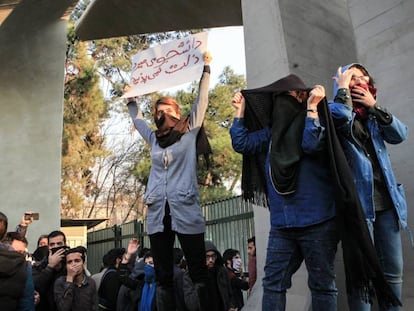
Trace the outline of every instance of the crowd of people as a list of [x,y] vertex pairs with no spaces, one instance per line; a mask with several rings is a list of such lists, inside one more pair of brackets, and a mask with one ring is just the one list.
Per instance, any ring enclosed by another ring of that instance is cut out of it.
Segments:
[[335,256],[339,239],[342,244],[349,310],[370,310],[375,298],[382,310],[401,310],[403,266],[401,238],[401,229],[407,229],[407,206],[402,185],[397,183],[385,143],[398,144],[407,138],[407,126],[377,103],[377,90],[374,86],[374,80],[362,64],[355,63],[339,68],[334,76],[334,99],[328,102],[322,85],[307,87],[298,75],[291,74],[261,88],[246,90],[236,93],[232,99],[235,115],[230,132],[234,150],[243,154],[242,188],[245,199],[269,205],[271,227],[269,235],[264,272],[262,310],[286,310],[286,292],[291,286],[292,276],[304,261],[307,268],[312,310],[337,310],[337,290],[335,282]]
[[[146,311],[159,310],[156,293],[159,283],[156,277],[153,253],[150,248],[140,247],[138,240],[134,238],[129,241],[127,248],[112,248],[103,256],[101,270],[97,273],[91,275],[86,266],[87,258],[87,248],[80,246],[71,248],[67,246],[65,234],[61,231],[53,231],[46,236],[46,246],[43,236],[39,238],[37,250],[30,255],[27,251],[28,243],[25,234],[30,220],[25,220],[25,225],[19,225],[17,231],[8,231],[8,217],[0,211],[0,302],[1,310],[70,311],[108,310],[117,311]],[[211,241],[205,241],[203,245],[204,263],[207,273],[207,293],[209,298],[206,302],[200,300],[196,283],[191,279],[186,258],[181,248],[173,248],[173,304],[169,306],[170,310],[185,311],[211,310],[236,311],[243,307],[245,298],[256,277],[243,272],[243,266],[238,249],[226,249],[222,255]],[[255,259],[253,237],[249,243],[249,263]],[[200,306],[204,302],[208,306]],[[246,291],[245,296],[242,291]]]
[[[327,102],[324,85],[308,87],[298,75],[290,74],[267,86],[237,92],[232,99],[235,115],[230,131],[233,149],[243,155],[242,189],[244,199],[269,206],[270,226],[264,271],[262,311],[285,310],[287,292],[291,286],[292,277],[304,261],[308,274],[313,310],[337,311],[337,290],[335,280],[335,259],[338,242],[342,242],[349,310],[370,310],[374,298],[383,310],[400,310],[402,296],[403,261],[400,231],[407,228],[407,206],[402,186],[396,182],[385,143],[398,144],[407,138],[407,127],[393,115],[377,103],[377,90],[372,77],[363,65],[355,63],[339,68],[334,76],[334,99]],[[241,310],[256,280],[255,237],[247,241],[249,254],[248,273],[244,273],[239,250],[230,248],[221,253],[212,241],[205,241],[205,222],[201,211],[196,172],[198,155],[212,152],[202,124],[207,110],[211,55],[206,51],[198,96],[188,116],[182,116],[179,104],[172,97],[162,97],[154,103],[152,116],[156,129],[148,125],[134,97],[129,97],[127,107],[135,127],[151,149],[151,168],[144,200],[148,207],[147,221],[150,249],[141,248],[136,238],[129,241],[127,248],[113,248],[102,257],[102,271],[91,276],[85,268],[86,252],[85,247],[67,248],[64,232],[56,231],[39,238],[39,244],[30,265],[24,258],[26,244],[24,223],[14,232],[7,233],[7,217],[0,212],[0,303],[3,310],[62,310],[117,310],[162,311],[166,310],[229,311]],[[176,236],[182,248],[173,248]]]

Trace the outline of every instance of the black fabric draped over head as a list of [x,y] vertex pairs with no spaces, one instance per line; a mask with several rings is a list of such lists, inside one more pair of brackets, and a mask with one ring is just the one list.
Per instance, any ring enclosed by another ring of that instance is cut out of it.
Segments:
[[[246,128],[250,131],[255,131],[267,127],[272,127],[272,143],[270,160],[271,164],[272,180],[277,191],[282,194],[286,194],[294,192],[296,183],[296,179],[298,172],[298,166],[301,156],[301,149],[300,147],[306,113],[305,106],[301,105],[291,96],[285,94],[289,91],[299,91],[308,90],[303,81],[297,75],[291,74],[261,88],[245,90],[241,91],[245,99],[246,104],[244,120]],[[243,155],[242,182],[243,197],[247,200],[251,200],[259,204],[267,205],[267,201],[266,197],[267,191],[265,169],[265,161],[267,152],[254,155]]]
[[[336,219],[342,243],[344,264],[345,268],[347,293],[358,291],[362,300],[371,303],[375,296],[381,307],[397,306],[401,304],[386,281],[367,227],[364,214],[353,179],[352,173],[336,133],[326,98],[318,104],[318,112],[321,124],[325,126],[327,149],[329,160],[329,166],[335,191]],[[308,90],[300,78],[294,75],[290,75],[267,86],[256,89],[241,91],[246,100],[245,117],[245,125],[250,132],[271,126],[275,127],[275,118],[286,125],[288,121],[273,115],[275,106],[286,91],[293,90]],[[244,199],[267,207],[267,196],[265,166],[266,152],[251,156],[243,155],[243,164],[242,187]],[[292,118],[299,123],[302,117]],[[301,130],[299,126],[294,126],[295,131]],[[272,127],[272,136],[276,133]],[[298,107],[296,111],[302,111]],[[294,117],[294,113],[289,115]],[[284,101],[283,105],[288,103]]]

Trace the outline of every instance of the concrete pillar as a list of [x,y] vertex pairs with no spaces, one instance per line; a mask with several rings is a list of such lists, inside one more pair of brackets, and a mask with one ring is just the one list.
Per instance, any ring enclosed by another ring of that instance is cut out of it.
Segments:
[[9,216],[9,229],[13,230],[25,211],[32,210],[40,213],[40,220],[33,223],[29,230],[29,249],[34,250],[38,236],[60,228],[60,189],[61,167],[61,146],[62,130],[64,66],[66,46],[66,20],[62,19],[66,10],[76,1],[58,0],[33,1],[27,0],[19,3],[0,27],[0,121],[0,147],[2,160],[0,164],[2,175],[0,182],[0,193],[1,211]]
[[[346,2],[340,0],[330,1],[312,1],[266,0],[250,1],[244,0],[242,4],[243,21],[245,38],[246,72],[248,89],[266,85],[290,73],[298,74],[304,80],[307,85],[321,84],[325,87],[330,98],[332,93],[332,76],[339,64],[357,59],[353,36],[352,26],[350,21]],[[254,209],[257,246],[258,279],[251,297],[247,301],[246,310],[261,310],[262,289],[261,285],[269,226],[269,212],[260,207]],[[306,270],[303,265],[293,278],[293,285],[287,296],[287,310],[298,311],[310,309],[310,294],[307,288],[307,277]],[[347,306],[342,295],[339,299],[339,305]],[[340,280],[338,286],[343,293]]]

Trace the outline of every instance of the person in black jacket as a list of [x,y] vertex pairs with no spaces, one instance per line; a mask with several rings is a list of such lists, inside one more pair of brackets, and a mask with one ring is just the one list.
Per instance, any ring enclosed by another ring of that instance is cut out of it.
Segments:
[[243,290],[247,291],[249,288],[249,283],[245,278],[243,274],[243,265],[240,256],[240,252],[235,249],[227,249],[223,254],[223,259],[227,272],[232,292],[232,304],[237,310],[241,310],[244,305]]
[[187,307],[185,306],[184,289],[184,275],[186,272],[186,263],[183,252],[181,248],[173,248],[174,256],[174,290],[176,307],[177,311],[188,311]]
[[40,302],[35,309],[38,311],[53,311],[57,310],[56,304],[54,298],[54,284],[55,280],[66,273],[64,262],[64,252],[70,248],[66,246],[66,235],[61,231],[52,231],[48,236],[48,240],[49,252],[48,256],[44,258],[41,263],[33,266],[33,278],[36,292],[39,292],[40,298]]
[[139,247],[139,243],[138,240],[133,238],[129,241],[127,251],[123,248],[114,248],[108,252],[108,268],[102,278],[98,292],[99,310],[117,310],[117,305],[118,295],[122,284],[122,280],[127,279],[133,267],[132,263],[135,255]]
[[223,264],[223,259],[220,253],[217,249],[213,242],[209,241],[205,241],[206,259],[206,263],[208,271],[208,282],[207,286],[208,292],[208,306],[205,310],[210,310],[225,311],[236,310],[232,304],[232,296],[230,283],[228,278],[226,269]]
[[84,247],[76,247],[65,252],[65,264],[67,273],[56,280],[54,284],[54,296],[58,311],[95,311],[98,309],[96,288],[94,280],[86,275],[85,266],[84,267],[86,254]]
[[29,310],[34,308],[34,292],[30,266],[26,261],[24,255],[21,253],[11,245],[13,241],[4,242],[3,239],[7,231],[8,224],[8,220],[6,215],[0,212],[0,308],[2,311]]

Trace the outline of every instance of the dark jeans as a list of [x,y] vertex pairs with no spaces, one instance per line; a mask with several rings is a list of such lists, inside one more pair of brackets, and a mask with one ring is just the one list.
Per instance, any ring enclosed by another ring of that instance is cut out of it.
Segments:
[[[390,208],[376,213],[376,219],[374,223],[369,223],[368,226],[370,233],[375,245],[376,250],[385,278],[397,297],[401,300],[402,287],[403,281],[403,261],[402,244],[399,224],[397,216],[394,208]],[[360,297],[351,294],[348,299],[350,310],[355,311],[370,311],[372,306],[361,301]],[[401,310],[401,307],[387,307],[379,310],[394,311]]]
[[335,283],[335,278],[334,263],[338,240],[337,236],[335,219],[333,219],[319,224],[303,228],[284,229],[280,230],[275,228],[271,229],[269,236],[265,269],[265,276],[263,280],[263,291],[262,311],[281,311],[285,310],[286,304],[286,292],[291,286],[292,275],[298,270],[302,262],[305,261],[308,274],[308,286],[312,295],[312,310],[325,311],[333,311],[337,310],[337,289]]
[[167,288],[173,288],[173,249],[176,234],[177,236],[184,254],[188,266],[189,274],[194,284],[197,283],[202,283],[206,284],[207,278],[207,271],[205,257],[204,233],[196,234],[182,234],[171,230],[171,219],[169,206],[167,202],[166,207],[165,216],[163,220],[164,227],[164,231],[153,234],[149,236],[151,245],[151,251],[153,256],[156,280],[158,285]]

